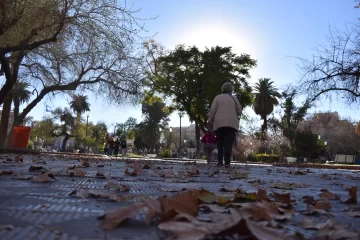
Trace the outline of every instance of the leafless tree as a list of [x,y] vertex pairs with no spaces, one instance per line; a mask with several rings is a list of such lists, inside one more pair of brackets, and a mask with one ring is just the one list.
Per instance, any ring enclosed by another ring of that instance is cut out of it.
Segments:
[[335,96],[340,98],[348,104],[360,104],[360,27],[358,23],[356,24],[348,25],[345,31],[341,31],[336,29],[332,29],[328,38],[328,44],[318,48],[312,60],[302,59],[299,65],[299,67],[303,74],[303,77],[300,82],[300,86],[303,91],[308,94],[310,99],[316,100],[323,96],[328,97]]

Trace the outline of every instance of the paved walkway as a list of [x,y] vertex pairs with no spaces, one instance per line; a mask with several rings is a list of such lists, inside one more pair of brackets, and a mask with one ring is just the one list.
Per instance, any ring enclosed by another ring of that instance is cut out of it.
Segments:
[[[144,160],[125,161],[119,159],[113,160],[96,158],[88,159],[89,166],[82,166],[83,160],[75,156],[55,155],[24,155],[22,161],[13,154],[0,154],[0,239],[151,239],[160,239],[167,235],[154,225],[146,226],[143,215],[139,215],[125,224],[110,231],[106,231],[100,228],[102,221],[96,218],[109,210],[119,208],[143,199],[177,194],[173,192],[182,189],[198,189],[203,188],[219,195],[229,195],[230,193],[219,192],[221,188],[233,188],[238,187],[248,192],[256,192],[259,186],[269,192],[290,192],[292,200],[296,200],[294,207],[296,212],[290,221],[280,222],[287,232],[298,232],[309,238],[318,232],[302,229],[301,224],[304,217],[303,213],[307,206],[303,201],[303,196],[314,196],[317,200],[322,189],[326,189],[344,199],[349,198],[346,188],[353,186],[360,187],[360,172],[347,170],[313,169],[307,171],[267,165],[233,165],[231,169],[217,168],[213,165],[208,165],[201,161],[195,164],[191,162]],[[312,215],[308,217],[319,222],[324,222],[330,218],[345,225],[349,231],[359,230],[360,218],[349,216],[348,212],[360,211],[360,204],[344,204],[339,200],[330,200],[332,207],[328,214]],[[104,187],[108,180],[101,176],[101,173],[112,180],[129,187],[130,191],[121,193],[127,200],[118,202],[100,197],[77,197],[75,193],[81,190],[101,190],[105,192],[115,192]],[[53,173],[56,180],[43,183],[35,183],[28,178],[41,174],[41,170],[29,171],[30,166],[45,168]],[[125,175],[125,170],[133,171],[133,161],[148,165],[150,168],[135,176]],[[200,171],[197,176],[185,178],[178,178],[179,172],[195,172]],[[75,176],[70,176],[69,171],[74,165],[79,169],[85,172],[85,176],[78,176],[79,172],[73,171]],[[229,179],[234,175],[241,178],[234,180]],[[207,215],[199,214],[200,219]]]

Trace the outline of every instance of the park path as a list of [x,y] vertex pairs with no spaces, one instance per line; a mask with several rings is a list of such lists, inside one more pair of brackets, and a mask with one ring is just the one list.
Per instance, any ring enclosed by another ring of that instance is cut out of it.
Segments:
[[[240,164],[233,165],[230,169],[218,168],[212,164],[208,165],[202,161],[196,162],[167,161],[139,159],[135,160],[126,160],[84,156],[50,155],[37,155],[25,154],[20,156],[13,154],[0,154],[0,239],[151,239],[162,239],[171,233],[159,230],[156,224],[145,225],[145,214],[137,214],[129,220],[110,230],[105,230],[101,226],[105,221],[97,218],[111,210],[117,209],[150,199],[177,195],[193,189],[202,194],[207,190],[205,198],[199,197],[202,203],[197,219],[203,222],[211,222],[216,214],[222,217],[230,213],[224,213],[213,205],[208,206],[206,196],[212,194],[224,200],[234,199],[234,204],[227,205],[219,201],[217,207],[221,207],[225,212],[230,208],[246,209],[246,204],[255,204],[252,193],[258,193],[260,189],[266,191],[270,202],[279,203],[275,194],[285,195],[289,193],[291,200],[287,203],[291,209],[281,206],[279,215],[270,215],[272,219],[260,219],[250,215],[249,220],[261,224],[268,221],[270,227],[299,238],[293,239],[308,239],[319,234],[331,234],[335,240],[339,236],[345,239],[358,239],[358,232],[360,228],[360,205],[356,200],[356,189],[360,184],[360,172],[347,170],[289,168],[266,165],[251,165],[247,166]],[[329,222],[327,228],[320,225],[309,231],[309,224],[313,222],[321,223]],[[355,190],[355,201],[349,195],[349,189]],[[304,198],[306,195],[314,198]],[[338,229],[341,224],[345,226]]]

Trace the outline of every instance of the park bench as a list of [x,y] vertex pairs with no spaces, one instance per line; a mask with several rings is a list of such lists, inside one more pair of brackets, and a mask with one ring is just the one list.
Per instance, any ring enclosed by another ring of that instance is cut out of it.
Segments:
[[147,154],[146,156],[149,158],[156,158],[157,156],[157,154]]

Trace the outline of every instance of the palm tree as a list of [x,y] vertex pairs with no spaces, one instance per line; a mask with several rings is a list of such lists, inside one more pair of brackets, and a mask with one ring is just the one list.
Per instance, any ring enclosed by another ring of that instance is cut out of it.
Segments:
[[81,119],[81,114],[87,111],[90,111],[90,104],[88,101],[88,97],[84,95],[73,95],[72,100],[71,102],[70,100],[70,107],[77,115],[76,120],[76,124],[79,124]]
[[79,134],[79,130],[81,119],[81,114],[87,111],[90,111],[90,105],[88,102],[88,97],[84,95],[73,95],[72,100],[71,102],[70,100],[70,108],[77,114],[76,118],[75,131],[77,135],[77,139],[76,143],[77,145]]
[[28,83],[24,82],[19,82],[15,84],[12,92],[12,96],[14,104],[14,118],[17,118],[19,114],[19,111],[20,105],[24,103],[29,101],[31,96],[31,90],[30,92],[27,88],[30,86]]
[[265,135],[267,128],[267,116],[273,112],[275,106],[279,104],[278,98],[280,98],[281,94],[279,93],[277,88],[273,86],[273,80],[272,82],[270,78],[261,78],[258,83],[255,84],[255,91],[254,95],[255,97],[255,101],[253,104],[253,108],[256,114],[260,116],[263,121],[263,124],[261,129],[262,135],[261,140],[262,144],[262,146],[265,139]]

